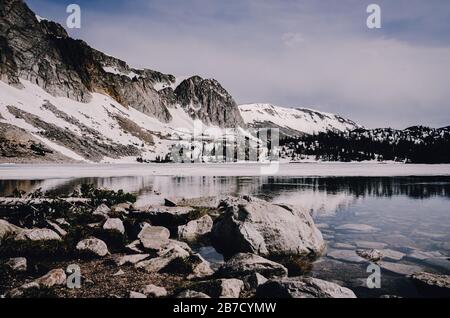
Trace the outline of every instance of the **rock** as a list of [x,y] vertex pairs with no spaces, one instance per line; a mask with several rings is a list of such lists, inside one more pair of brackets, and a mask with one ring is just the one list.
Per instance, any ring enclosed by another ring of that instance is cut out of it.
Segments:
[[250,275],[246,277],[245,276],[244,282],[247,290],[248,289],[255,289],[261,285],[265,284],[268,280],[268,279],[258,273],[254,273]]
[[388,245],[384,243],[378,242],[360,241],[356,241],[355,243],[358,248],[367,249],[379,249],[377,250],[385,249]]
[[164,206],[169,207],[177,207],[177,204],[173,201],[175,200],[171,200],[166,198],[165,200],[164,198],[165,203],[164,201]]
[[17,288],[13,289],[6,294],[6,297],[11,298],[19,298],[23,297],[24,293],[29,290],[34,289],[38,290],[40,289],[40,285],[36,282],[32,282],[23,285]]
[[1,245],[1,241],[6,238],[12,236],[14,236],[21,232],[23,229],[8,222],[0,219],[0,243]]
[[333,248],[338,249],[343,249],[354,250],[355,248],[355,246],[349,244],[343,243],[335,243],[334,245],[333,243]]
[[140,240],[136,240],[126,246],[125,248],[131,253],[136,253],[141,254],[145,252],[138,247],[141,245],[141,241]]
[[384,261],[379,263],[379,265],[383,270],[396,274],[405,276],[409,276],[415,273],[417,273],[423,271],[423,270],[420,266],[403,264],[402,263],[398,263],[384,262]]
[[334,228],[337,230],[348,232],[363,233],[372,233],[377,232],[380,230],[379,229],[369,225],[363,224],[345,224]]
[[399,261],[403,259],[406,255],[406,254],[396,251],[388,249],[382,249],[381,252],[383,256],[383,259],[388,260],[395,261]]
[[201,282],[195,284],[189,287],[199,292],[206,293],[214,298],[238,298],[243,290],[244,286],[243,281],[236,279],[220,279],[216,280]]
[[423,272],[419,272],[421,273],[416,273],[411,276],[412,281],[413,281],[419,290],[422,295],[426,297],[441,298],[450,298],[450,275],[440,275]]
[[329,282],[313,278],[307,277],[305,278],[287,278],[279,280],[270,280],[266,283],[258,287],[256,293],[256,298],[356,298],[356,295],[350,289],[342,287],[334,283]]
[[111,212],[114,213],[128,214],[128,212],[132,207],[132,203],[128,202],[124,203],[117,204],[111,207]]
[[356,253],[356,251],[352,250],[332,250],[327,252],[327,256],[333,259],[351,263],[366,263],[367,261]]
[[278,277],[284,277],[288,275],[288,271],[283,265],[273,262],[262,257],[254,254],[249,254],[241,253],[236,255],[229,260],[223,265],[218,269],[217,276],[227,278],[241,277],[255,273],[258,273],[264,276],[269,278]]
[[59,218],[54,221],[61,226],[71,227],[69,226],[71,226],[70,223],[69,223],[63,218]]
[[18,258],[11,258],[7,261],[5,265],[11,270],[15,272],[26,272],[27,270],[27,259],[25,258],[22,257]]
[[190,198],[184,198],[176,203],[179,206],[186,206],[204,208],[214,209],[218,207],[220,202],[220,197],[218,196],[215,196],[211,197]]
[[30,241],[34,242],[43,241],[61,241],[61,237],[54,231],[49,229],[25,229],[15,236],[15,240],[18,241]]
[[194,219],[198,214],[196,209],[191,207],[182,207],[152,206],[148,206],[142,211],[133,211],[133,216],[139,219],[143,219],[148,220],[154,225],[168,226],[169,227],[182,225]]
[[221,202],[220,208],[223,212],[214,225],[212,233],[213,244],[217,250],[226,256],[231,256],[238,253],[252,253],[267,257],[317,257],[325,251],[325,243],[321,233],[316,227],[309,213],[302,211],[295,210],[289,207],[274,205],[262,200],[248,197],[241,198],[229,198]]
[[61,286],[66,284],[66,281],[67,277],[65,271],[62,269],[55,269],[35,281],[35,282],[39,284],[39,286],[43,286],[49,288],[55,286]]
[[196,299],[194,298],[201,299],[207,299],[211,298],[211,297],[203,293],[191,290],[185,290],[177,295],[176,298],[191,299]]
[[168,294],[166,289],[162,287],[156,286],[152,284],[145,286],[142,291],[142,294],[149,298],[157,298],[166,297]]
[[201,218],[197,220],[191,221],[188,224],[178,227],[178,239],[186,241],[196,241],[201,237],[211,232],[213,225],[213,219],[208,215],[206,215]]
[[97,207],[93,213],[93,215],[101,217],[104,219],[108,219],[109,218],[109,214],[111,211],[111,210],[107,205],[103,204],[101,204],[101,205]]
[[104,231],[105,230],[112,231],[119,233],[123,235],[125,234],[125,229],[122,220],[121,220],[117,218],[110,218],[108,219],[107,219],[103,226]]
[[383,258],[383,254],[379,250],[373,249],[371,250],[357,250],[356,253],[359,256],[371,262],[377,262],[379,261]]
[[131,290],[129,297],[131,299],[142,299],[147,298],[144,294],[132,291]]
[[66,231],[60,227],[57,223],[54,223],[48,220],[47,219],[47,223],[51,228],[51,229],[57,233],[62,237],[66,236],[67,235],[67,231]]
[[115,260],[117,266],[130,265],[134,265],[150,257],[150,255],[148,254],[137,254],[133,255],[129,255],[118,257]]
[[142,245],[146,250],[155,251],[159,251],[170,243],[169,239],[170,237],[170,233],[168,229],[163,227],[155,226],[145,226],[141,231],[138,236],[140,240]]
[[82,253],[91,256],[103,257],[109,254],[108,248],[106,244],[106,243],[101,240],[94,238],[89,238],[91,239],[86,239],[79,242],[76,247],[77,250]]
[[437,252],[426,252],[418,250],[414,250],[409,254],[408,253],[407,258],[417,261],[423,261],[427,259],[434,258],[440,258],[444,256],[441,253]]
[[159,253],[159,257],[137,263],[135,267],[141,269],[145,270],[147,272],[151,273],[158,272],[162,270],[166,267],[175,259],[180,258],[184,259],[190,256],[190,253],[178,245],[174,244]]
[[121,270],[119,270],[111,276],[115,277],[121,276],[125,275],[125,272],[124,271],[120,269]]

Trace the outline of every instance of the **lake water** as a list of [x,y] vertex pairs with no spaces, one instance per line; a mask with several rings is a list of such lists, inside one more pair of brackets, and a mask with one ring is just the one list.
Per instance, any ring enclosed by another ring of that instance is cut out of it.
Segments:
[[[204,196],[253,195],[276,203],[291,204],[310,211],[328,243],[328,253],[333,256],[325,256],[315,262],[310,275],[339,283],[352,288],[360,297],[375,297],[388,294],[409,297],[418,296],[415,286],[391,264],[405,264],[400,270],[409,269],[413,266],[426,271],[450,275],[450,176],[434,176],[346,177],[342,176],[328,177],[280,177],[184,176],[180,177],[151,175],[147,176],[92,177],[57,179],[43,179],[0,180],[0,196],[10,195],[15,188],[29,192],[41,188],[46,191],[50,190],[60,193],[68,193],[83,183],[92,183],[98,186],[117,190],[121,189],[138,194],[138,204],[162,203],[164,198],[179,197],[191,198]],[[350,256],[356,249],[374,247],[383,251],[390,257],[386,260],[388,269],[381,267],[381,289],[369,289],[366,284],[368,263]],[[221,262],[222,258],[210,247],[204,247],[198,250],[209,260],[215,263]]]

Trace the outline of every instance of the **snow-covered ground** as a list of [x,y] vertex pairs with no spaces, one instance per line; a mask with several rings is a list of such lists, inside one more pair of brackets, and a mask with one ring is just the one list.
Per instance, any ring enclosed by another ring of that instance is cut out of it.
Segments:
[[0,180],[28,180],[63,179],[93,177],[116,177],[139,176],[208,176],[212,177],[227,176],[268,176],[264,172],[271,171],[273,176],[310,177],[345,176],[380,177],[401,176],[450,176],[450,164],[432,165],[381,164],[371,163],[306,163],[273,165],[269,170],[269,164],[235,163],[227,164],[73,164],[51,165],[24,165],[6,164],[0,165]]

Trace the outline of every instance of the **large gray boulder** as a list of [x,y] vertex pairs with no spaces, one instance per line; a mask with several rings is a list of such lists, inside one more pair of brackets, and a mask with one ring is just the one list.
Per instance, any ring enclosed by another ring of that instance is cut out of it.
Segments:
[[259,199],[249,197],[227,198],[221,202],[220,208],[223,213],[216,221],[211,234],[214,246],[227,257],[239,253],[252,253],[271,258],[286,257],[316,257],[322,255],[326,246],[321,233],[314,223],[309,213],[285,206],[275,205]]
[[237,277],[241,277],[253,274],[258,273],[268,278],[281,277],[287,277],[288,271],[283,265],[273,262],[262,257],[254,254],[245,253],[241,253],[236,255],[229,260],[223,265],[219,269],[217,273],[218,277],[226,277],[230,278]]
[[350,289],[342,287],[336,284],[318,279],[308,277],[306,278],[287,278],[279,280],[271,280],[262,285],[257,288],[256,297],[261,298],[356,298],[356,295]]
[[138,235],[142,245],[146,250],[155,251],[159,251],[165,247],[170,243],[170,233],[168,229],[163,227],[146,225],[141,231]]

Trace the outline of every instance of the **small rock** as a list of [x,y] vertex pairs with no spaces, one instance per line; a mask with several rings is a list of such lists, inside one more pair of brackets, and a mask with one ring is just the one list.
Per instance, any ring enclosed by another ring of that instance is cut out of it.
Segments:
[[65,285],[67,277],[65,271],[62,269],[55,269],[35,281],[35,282],[39,284],[39,286],[43,286],[49,288],[54,286],[58,286]]
[[185,290],[177,295],[176,298],[191,299],[207,299],[211,298],[211,297],[203,293],[191,290]]
[[128,202],[124,203],[117,204],[111,207],[111,212],[113,213],[128,214],[128,212],[132,207],[132,203]]
[[229,278],[240,277],[252,274],[253,273],[258,273],[264,276],[269,278],[278,277],[284,277],[288,275],[288,270],[282,265],[266,259],[260,256],[253,254],[249,254],[241,253],[236,255],[229,260],[223,265],[219,269],[217,273],[219,277]]
[[70,227],[70,223],[69,223],[63,218],[59,218],[54,221],[61,226],[65,226]]
[[363,258],[372,262],[376,262],[380,261],[383,257],[383,253],[378,250],[374,249],[370,250],[358,250],[357,249],[356,254]]
[[105,256],[109,254],[108,248],[106,244],[106,243],[101,240],[94,238],[89,238],[91,239],[86,239],[81,241],[77,244],[76,249],[80,252],[88,254],[92,256],[104,257]]
[[155,226],[145,226],[141,231],[138,236],[140,240],[143,247],[148,250],[153,251],[158,251],[169,244],[170,233],[168,229],[163,227]]
[[265,284],[268,280],[267,278],[258,273],[254,273],[246,277],[244,281],[247,289],[255,289],[259,286]]
[[178,227],[178,236],[180,240],[184,240],[189,242],[198,240],[201,237],[211,232],[213,225],[213,220],[209,215],[205,215],[199,219],[192,221],[185,225]]
[[131,290],[129,297],[131,299],[143,299],[147,298],[144,294],[132,291]]
[[1,241],[9,236],[12,236],[17,234],[21,232],[23,229],[8,222],[0,219],[0,243],[1,245]]
[[128,255],[116,258],[115,261],[118,266],[129,265],[134,265],[150,257],[150,255],[148,254],[137,254],[133,255]]
[[342,287],[334,283],[329,282],[313,278],[308,277],[304,278],[286,278],[279,280],[271,280],[257,288],[256,297],[259,298],[356,298],[356,295],[350,289]]
[[111,210],[107,205],[103,204],[101,204],[101,205],[97,207],[95,211],[94,210],[93,215],[102,217],[103,219],[107,219],[109,218],[109,214],[111,211]]
[[124,233],[125,235],[125,229],[122,220],[121,220],[117,218],[110,218],[108,219],[107,219],[103,226],[103,229],[106,230],[117,232],[123,235]]
[[48,220],[47,219],[47,223],[51,228],[53,230],[61,236],[63,237],[67,235],[67,231],[66,231],[60,227],[57,223],[54,223]]
[[140,240],[136,240],[126,246],[126,249],[131,253],[136,253],[141,254],[145,252],[138,247],[141,245],[141,241]]
[[125,275],[125,272],[121,269],[119,270],[111,276],[116,277]]
[[450,298],[450,275],[440,275],[422,272],[419,273],[416,273],[411,276],[412,281],[413,281],[419,290],[421,294],[426,297],[443,298]]
[[173,201],[175,200],[171,200],[166,198],[165,200],[164,198],[165,203],[164,201],[164,206],[169,207],[177,207],[177,204]]
[[167,295],[168,294],[166,289],[162,287],[156,286],[152,284],[150,284],[143,288],[142,293],[143,294],[150,298],[157,298],[166,297]]
[[17,234],[15,238],[16,241],[30,241],[34,242],[43,241],[61,241],[61,237],[54,231],[49,229],[26,229]]
[[27,259],[22,257],[18,258],[11,258],[6,262],[6,266],[11,270],[17,272],[26,272],[27,270]]

